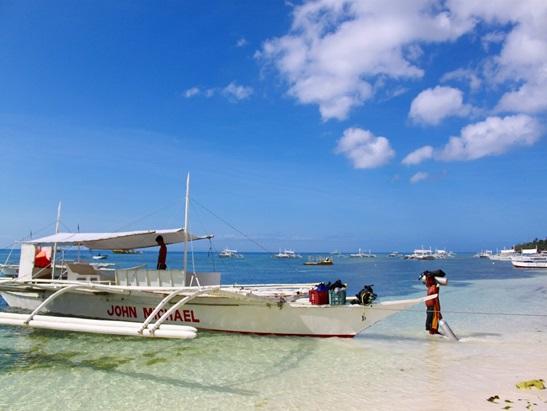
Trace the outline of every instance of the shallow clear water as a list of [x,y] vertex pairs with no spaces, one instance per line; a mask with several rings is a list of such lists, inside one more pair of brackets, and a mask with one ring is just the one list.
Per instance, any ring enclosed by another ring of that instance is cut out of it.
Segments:
[[[547,377],[546,331],[547,316],[490,315],[485,313],[526,314],[547,314],[547,272],[514,270],[507,262],[492,262],[461,255],[452,260],[420,262],[381,257],[369,260],[336,259],[333,267],[303,267],[303,260],[279,261],[263,254],[248,254],[244,260],[209,260],[205,254],[196,254],[199,270],[222,270],[224,282],[304,282],[341,279],[349,284],[352,294],[364,284],[373,283],[380,297],[423,294],[423,287],[416,278],[426,268],[441,268],[447,272],[451,284],[441,289],[441,302],[444,316],[463,341],[458,343],[426,335],[423,330],[424,312],[421,306],[393,316],[351,340],[251,336],[201,332],[193,341],[153,340],[19,329],[0,327],[0,409],[133,409],[137,408],[190,409],[412,409],[491,409],[486,397],[512,388],[518,380]],[[154,254],[130,255],[109,255],[108,261],[127,266],[146,262],[154,266]],[[169,265],[174,267],[181,254],[171,253]],[[537,398],[535,409],[544,409],[543,398]]]

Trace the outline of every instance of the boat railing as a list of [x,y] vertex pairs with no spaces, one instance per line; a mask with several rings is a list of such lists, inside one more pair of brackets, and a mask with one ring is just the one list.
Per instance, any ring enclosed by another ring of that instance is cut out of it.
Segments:
[[211,286],[220,285],[220,278],[221,276],[219,272],[210,272],[188,273],[188,275],[182,270],[178,269],[158,270],[153,270],[139,268],[135,269],[121,269],[115,271],[115,284],[123,286],[156,287],[187,287],[192,285]]

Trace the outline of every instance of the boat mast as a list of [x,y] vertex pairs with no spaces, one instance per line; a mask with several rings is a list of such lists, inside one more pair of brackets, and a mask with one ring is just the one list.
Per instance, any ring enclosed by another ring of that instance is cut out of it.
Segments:
[[183,270],[185,277],[187,272],[188,242],[188,224],[189,202],[190,176],[190,173],[187,174],[186,185],[185,205],[184,222],[184,242],[183,265]]
[[[55,272],[56,258],[57,248],[57,244],[55,241],[53,249],[52,266],[52,279],[55,279]],[[61,208],[61,200],[58,204],[57,215],[55,233],[59,233],[60,228]]]

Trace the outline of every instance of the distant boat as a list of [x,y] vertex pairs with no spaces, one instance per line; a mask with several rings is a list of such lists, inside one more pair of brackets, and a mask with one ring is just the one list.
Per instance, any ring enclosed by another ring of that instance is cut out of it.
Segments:
[[435,258],[438,259],[445,259],[454,257],[455,255],[452,251],[448,251],[444,249],[436,249],[434,253]]
[[287,249],[282,250],[284,251],[279,250],[278,254],[276,254],[272,257],[279,259],[292,259],[301,258],[302,256],[298,254],[293,250]]
[[361,248],[359,248],[357,253],[354,253],[350,254],[350,257],[355,258],[372,258],[376,257],[376,255],[371,253],[370,249],[368,253],[366,253],[362,252]]
[[316,266],[333,265],[333,259],[330,257],[316,257],[318,258],[309,257],[308,261],[304,262],[304,265],[312,266]]
[[544,252],[534,254],[528,253],[520,256],[512,257],[511,261],[513,266],[517,268],[547,268],[547,251],[542,251]]
[[408,255],[405,256],[405,259],[422,260],[434,260],[437,258],[433,252],[431,248],[430,249],[426,249],[422,248],[423,249],[415,249],[412,254]]
[[238,253],[238,251],[234,249],[225,248],[217,255],[221,258],[243,258],[243,256],[242,254]]
[[97,260],[103,260],[108,258],[108,256],[106,255],[100,254],[100,253],[97,255],[92,256],[92,259]]
[[512,248],[510,249],[506,249],[504,248],[499,252],[495,254],[490,255],[488,258],[495,261],[511,261],[513,257],[515,257],[519,256],[519,255],[516,250]]
[[481,250],[480,252],[475,255],[475,257],[480,258],[486,259],[490,259],[493,254],[494,253],[490,250]]
[[390,253],[389,252],[388,257],[401,257],[401,253],[399,252],[395,251]]

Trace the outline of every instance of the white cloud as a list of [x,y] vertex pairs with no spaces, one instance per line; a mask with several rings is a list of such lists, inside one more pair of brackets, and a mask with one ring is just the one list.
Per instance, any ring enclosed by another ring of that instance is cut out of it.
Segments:
[[222,89],[222,94],[227,97],[232,99],[239,100],[237,101],[246,99],[252,95],[253,91],[251,87],[239,85],[234,82],[232,82]]
[[236,43],[236,47],[240,48],[246,46],[248,43],[246,39],[242,37],[241,38],[240,37]]
[[507,34],[501,31],[494,31],[488,33],[481,38],[481,42],[483,47],[485,51],[489,51],[490,45],[500,43],[505,39],[506,35]]
[[410,178],[410,182],[413,184],[415,184],[421,181],[422,181],[426,180],[429,176],[429,174],[425,172],[421,172],[421,171],[416,173]]
[[541,137],[541,128],[537,120],[527,115],[521,114],[512,116],[500,117],[490,117],[483,121],[464,127],[461,131],[460,136],[450,138],[449,142],[438,152],[434,154],[435,158],[445,161],[462,160],[473,160],[488,156],[499,155],[504,153],[516,146],[527,146],[532,145]]
[[497,107],[498,111],[521,113],[534,113],[547,111],[547,48],[547,2],[542,0],[498,0],[493,2],[469,0],[448,0],[447,7],[461,19],[469,21],[482,19],[486,23],[511,26],[504,39],[500,33],[487,35],[486,40],[491,41],[503,41],[500,53],[492,59],[494,77],[488,80],[510,89],[502,97]]
[[238,101],[243,100],[248,98],[252,95],[253,91],[252,87],[239,85],[235,82],[232,82],[223,88],[209,88],[202,91],[199,87],[193,87],[188,89],[184,92],[184,96],[187,98],[198,96],[203,96],[207,98],[211,98],[219,94],[224,96],[233,101]]
[[463,93],[458,89],[450,87],[439,86],[424,90],[412,101],[409,116],[413,121],[433,125],[439,124],[445,118],[451,116],[464,116],[470,113],[471,108],[463,103]]
[[323,119],[345,119],[351,109],[362,104],[372,96],[371,78],[381,76],[394,80],[422,77],[424,71],[413,62],[419,59],[422,51],[418,43],[442,42],[455,39],[468,30],[475,23],[471,20],[459,20],[443,7],[438,7],[430,0],[385,2],[380,1],[342,0],[308,1],[294,9],[292,27],[287,35],[266,41],[259,56],[273,63],[288,83],[289,93],[302,103],[318,105]]
[[442,77],[440,81],[442,82],[446,82],[454,80],[467,82],[471,90],[475,91],[479,89],[481,85],[481,80],[476,72],[472,70],[468,69],[464,69],[460,68],[450,72],[445,73]]
[[432,146],[427,145],[415,150],[407,155],[402,161],[402,164],[407,165],[415,165],[419,164],[424,161],[433,157],[434,150]]
[[184,94],[184,95],[186,98],[190,98],[199,94],[200,93],[200,89],[197,87],[194,87],[187,89]]
[[343,136],[338,142],[335,151],[336,154],[344,154],[352,163],[353,167],[358,169],[373,168],[379,167],[388,163],[395,154],[394,150],[390,147],[389,140],[384,137],[377,137],[369,131],[358,128],[350,128],[345,130]]
[[467,80],[472,91],[477,90],[483,82],[493,83],[491,89],[503,94],[496,108],[499,112],[520,113],[544,113],[547,109],[547,0],[504,0],[488,1],[466,0],[392,0],[387,2],[378,0],[305,0],[293,9],[291,30],[285,35],[266,41],[257,56],[274,65],[288,85],[288,93],[301,103],[318,105],[323,120],[346,118],[351,110],[372,98],[377,90],[378,78],[385,79],[384,85],[394,87],[406,80],[418,79],[425,74],[419,62],[427,60],[427,44],[452,42],[464,34],[474,31],[477,26],[488,27],[490,31],[479,38],[485,54],[479,65],[483,69],[482,78],[477,70],[459,69],[445,75],[442,81]]
[[506,112],[513,112],[536,113],[547,110],[547,64],[544,73],[538,75],[537,78],[531,79],[523,85],[517,90],[505,93],[500,100],[496,108],[497,111]]
[[444,147],[437,149],[430,146],[424,146],[408,154],[401,162],[406,165],[416,165],[426,160],[431,159],[442,161],[461,161],[474,160],[489,156],[501,155],[516,147],[523,146],[530,146],[537,142],[542,134],[542,127],[536,119],[525,114],[521,114],[503,117],[493,116],[483,121],[468,125],[461,129],[460,135],[451,137]]

